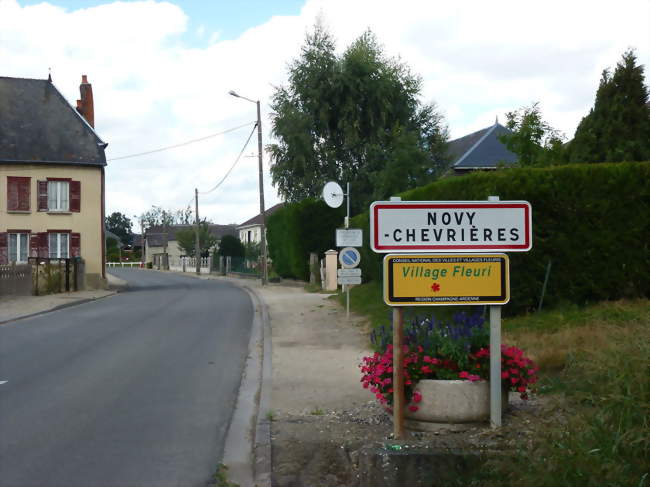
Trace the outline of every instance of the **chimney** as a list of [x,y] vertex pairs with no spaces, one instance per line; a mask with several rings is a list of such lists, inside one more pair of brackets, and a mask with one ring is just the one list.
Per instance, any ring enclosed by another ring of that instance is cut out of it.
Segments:
[[94,128],[94,104],[93,99],[92,86],[87,79],[87,75],[82,75],[82,81],[80,85],[80,100],[77,100],[77,110],[86,120],[90,126]]

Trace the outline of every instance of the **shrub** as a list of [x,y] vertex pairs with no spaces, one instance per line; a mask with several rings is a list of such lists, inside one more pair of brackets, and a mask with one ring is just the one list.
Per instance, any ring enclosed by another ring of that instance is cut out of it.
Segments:
[[[403,200],[439,201],[452,200],[486,200],[489,195],[499,195],[502,200],[526,200],[531,203],[533,212],[533,250],[525,253],[511,253],[511,301],[505,309],[511,314],[533,309],[537,306],[548,263],[552,260],[552,268],[544,305],[554,305],[570,301],[577,304],[628,297],[646,297],[650,296],[650,201],[650,163],[621,163],[616,164],[590,164],[558,166],[540,169],[524,168],[478,173],[446,179],[400,194]],[[383,255],[372,252],[365,237],[361,263],[364,279],[381,280]],[[352,226],[364,229],[364,235],[369,236],[368,212],[352,219]]]

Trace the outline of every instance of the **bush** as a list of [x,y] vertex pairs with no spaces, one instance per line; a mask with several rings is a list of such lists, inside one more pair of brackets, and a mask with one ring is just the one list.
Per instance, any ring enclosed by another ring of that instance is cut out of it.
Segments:
[[281,277],[292,277],[300,279],[307,279],[309,275],[309,255],[312,251],[321,255],[329,249],[335,248],[335,229],[343,226],[344,208],[333,209],[329,207],[322,201],[314,199],[307,199],[300,202],[285,205],[270,216],[267,223],[267,236],[270,256],[275,270]]
[[[569,165],[538,169],[522,168],[476,173],[442,180],[401,194],[403,200],[439,201],[450,200],[486,200],[489,195],[497,195],[503,200],[526,200],[531,203],[533,212],[533,250],[525,253],[510,253],[511,271],[511,301],[505,308],[510,314],[533,309],[537,306],[548,263],[552,260],[552,268],[545,298],[545,305],[556,305],[563,302],[572,302],[577,304],[628,297],[650,297],[650,163],[618,163],[620,164]],[[370,251],[368,238],[364,238],[361,265],[365,280],[382,280],[382,255]],[[365,236],[369,236],[368,212],[352,219],[352,226],[364,229]]]

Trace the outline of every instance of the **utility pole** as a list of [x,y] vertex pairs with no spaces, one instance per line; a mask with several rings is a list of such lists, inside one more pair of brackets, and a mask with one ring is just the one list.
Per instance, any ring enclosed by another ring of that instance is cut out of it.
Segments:
[[259,184],[261,227],[261,235],[262,261],[261,277],[262,285],[267,284],[267,254],[265,230],[265,208],[263,182],[263,160],[262,151],[263,149],[262,142],[261,113],[260,104],[260,100],[256,101],[257,111],[258,150],[259,172]]
[[201,251],[200,247],[199,230],[199,218],[198,195],[198,190],[199,189],[195,188],[195,221],[196,225],[195,232],[195,250],[196,270],[196,274],[200,276]]

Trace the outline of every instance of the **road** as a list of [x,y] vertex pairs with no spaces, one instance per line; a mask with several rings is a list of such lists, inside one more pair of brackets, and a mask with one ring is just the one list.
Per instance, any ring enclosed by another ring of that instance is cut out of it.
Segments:
[[130,283],[127,291],[111,297],[0,326],[0,486],[85,486],[184,486],[205,486],[222,455],[223,446],[245,362],[253,317],[253,306],[246,292],[223,281],[205,280],[153,271],[120,269],[111,272]]

